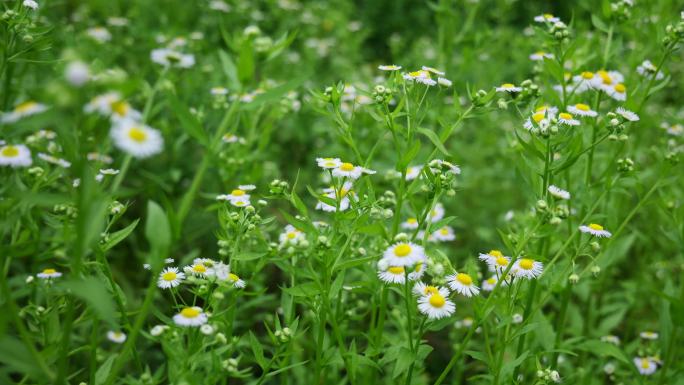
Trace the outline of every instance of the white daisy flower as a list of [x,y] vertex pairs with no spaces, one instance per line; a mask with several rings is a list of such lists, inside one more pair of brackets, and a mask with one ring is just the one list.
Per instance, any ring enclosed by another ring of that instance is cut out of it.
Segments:
[[112,330],[108,331],[106,335],[108,339],[112,342],[119,344],[121,344],[125,342],[127,338],[126,334],[122,332],[118,331],[110,331]]
[[619,115],[623,117],[625,119],[632,122],[639,121],[640,117],[635,113],[622,107],[618,107],[615,112]]
[[413,180],[419,177],[423,168],[423,165],[415,165],[417,166],[412,166],[407,168],[406,170],[406,174],[405,179],[408,181]]
[[601,341],[609,343],[620,346],[620,339],[618,336],[612,335],[601,336]]
[[242,289],[246,286],[246,282],[243,280],[237,275],[233,273],[229,273],[227,281],[230,283],[236,288]]
[[413,218],[408,218],[406,221],[401,223],[401,227],[404,229],[409,229],[409,230],[418,228],[419,224],[417,220],[418,219],[411,217]]
[[553,14],[547,13],[540,15],[534,17],[534,21],[540,23],[555,23],[560,21],[560,18],[556,17]]
[[659,337],[658,333],[657,333],[650,331],[645,331],[640,333],[640,337],[644,339],[651,340],[657,340]]
[[357,179],[365,173],[374,175],[375,171],[367,169],[363,167],[359,166],[355,166],[351,163],[345,162],[342,163],[336,168],[332,170],[332,175],[336,177],[344,177],[352,179]]
[[37,157],[49,163],[57,165],[63,168],[69,168],[71,165],[71,163],[63,159],[55,157],[51,155],[43,153],[39,153],[38,152]]
[[495,88],[496,92],[505,92],[514,93],[521,92],[523,88],[519,87],[518,87],[511,83],[505,83],[500,86]]
[[641,375],[646,375],[644,376],[652,375],[657,369],[657,363],[650,357],[635,357],[633,360],[634,364]]
[[338,158],[316,158],[316,160],[318,167],[320,167],[324,169],[334,169],[339,167],[344,163]]
[[202,278],[210,277],[215,275],[215,271],[212,266],[208,266],[201,262],[194,262],[191,265],[184,267],[184,273],[192,275]]
[[383,254],[383,258],[392,266],[412,266],[419,262],[423,262],[426,258],[424,249],[423,247],[410,242],[400,242],[388,247]]
[[440,86],[447,87],[451,87],[453,83],[452,81],[446,78],[442,77],[438,77],[437,82]]
[[37,2],[33,0],[24,0],[22,3],[22,5],[33,10],[36,10],[39,6]]
[[674,136],[682,136],[684,133],[684,127],[680,124],[675,124],[671,125],[668,123],[664,122],[661,124],[661,128],[665,129],[668,134]]
[[222,194],[217,196],[216,199],[219,200],[229,201],[231,202],[235,200],[247,200],[248,203],[251,195],[247,193],[246,189],[237,188],[237,189],[232,190],[230,194]]
[[609,96],[618,101],[625,101],[627,96],[626,90],[627,91],[625,84],[619,83],[606,90],[606,92]]
[[[495,275],[482,282],[482,289],[485,291],[490,291],[494,290],[498,280],[497,275],[496,277]],[[502,286],[505,282],[506,281],[502,281]]]
[[110,134],[114,142],[115,146],[127,153],[137,158],[146,158],[161,152],[163,149],[164,141],[159,131],[144,124],[125,119],[118,122],[112,128]]
[[205,335],[209,335],[213,334],[215,330],[214,327],[208,324],[205,324],[200,326],[200,332]]
[[[344,188],[337,194],[334,188],[325,189],[323,196],[337,201],[338,195],[341,195],[341,199],[339,199],[339,211],[344,211],[348,209],[350,205],[350,200],[348,196],[347,197],[348,191]],[[338,207],[326,203],[322,201],[318,201],[315,209],[324,211],[329,212],[333,212],[337,211]],[[345,182],[345,187],[347,184]]]
[[569,106],[568,109],[569,112],[575,115],[591,117],[595,117],[599,114],[595,111],[591,110],[590,106],[586,104],[581,103],[577,103],[577,104]]
[[185,276],[184,272],[179,272],[179,269],[175,267],[168,267],[163,270],[159,275],[158,282],[158,287],[165,289],[176,287],[184,280]]
[[543,270],[543,264],[540,262],[532,259],[526,258],[521,258],[516,261],[512,269],[512,273],[517,277],[520,277],[528,279],[532,279],[536,278],[540,276]]
[[25,117],[26,117],[41,113],[47,110],[47,106],[37,102],[33,101],[27,101],[16,105],[12,111],[4,113],[0,116],[0,122],[6,124],[15,122]]
[[45,269],[41,272],[35,275],[38,277],[42,279],[49,279],[58,278],[62,276],[62,273],[52,268],[49,268]]
[[557,119],[560,124],[563,124],[571,126],[576,126],[580,124],[580,121],[574,118],[570,113],[564,112],[559,114]]
[[406,279],[405,272],[405,268],[402,266],[388,266],[383,269],[380,269],[377,274],[380,279],[385,283],[400,284],[404,284]]
[[109,92],[98,96],[97,96],[84,106],[84,111],[87,113],[91,113],[95,112],[103,116],[110,117],[114,120],[128,119],[133,121],[137,121],[141,119],[142,115],[140,112],[132,108],[123,98],[118,92]]
[[165,67],[170,67],[189,68],[195,65],[195,59],[194,55],[190,54],[185,54],[174,50],[169,48],[159,48],[151,51],[150,57],[152,61]]
[[242,144],[246,143],[245,139],[241,137],[237,136],[233,134],[226,134],[222,137],[222,141],[225,143],[237,143]]
[[91,78],[90,70],[88,66],[83,62],[79,61],[74,61],[67,64],[64,72],[64,76],[68,83],[75,87],[80,87],[87,83]]
[[491,271],[499,272],[503,272],[507,268],[510,261],[510,257],[503,255],[500,251],[496,250],[492,250],[488,253],[484,254],[482,253],[479,255],[479,259],[487,263],[488,266]]
[[396,71],[401,70],[402,67],[397,65],[379,65],[378,68],[379,70],[386,71]]
[[433,209],[431,211],[429,215],[429,218],[432,223],[438,222],[439,220],[443,219],[445,212],[444,206],[440,203],[437,203]]
[[575,75],[572,79],[572,87],[578,94],[586,91],[593,88],[593,83],[596,76],[595,73],[588,71],[582,71],[579,75]]
[[441,71],[431,67],[426,66],[422,66],[421,69],[422,70],[436,75],[443,76],[445,75],[445,72]]
[[412,71],[414,72],[405,73],[401,76],[406,80],[412,82],[420,83],[429,86],[433,86],[437,84],[436,80],[431,79],[430,72],[425,70]]
[[451,241],[455,240],[455,233],[453,228],[449,226],[445,226],[434,232],[432,234],[433,239],[437,241],[443,241],[441,242]]
[[228,89],[224,87],[212,87],[210,90],[210,94],[216,96],[220,96],[227,95],[228,93]]
[[17,145],[2,145],[0,148],[0,166],[7,166],[15,168],[20,167],[29,167],[32,163],[31,153],[27,146],[20,144]]
[[549,126],[551,118],[547,116],[544,112],[536,112],[524,122],[523,127],[529,131],[534,129],[538,127],[541,128],[545,128]]
[[548,188],[548,192],[553,196],[559,199],[568,200],[571,198],[571,194],[567,191],[560,188],[554,185],[550,185]]
[[604,229],[604,227],[598,224],[596,224],[592,223],[588,225],[583,225],[579,226],[579,230],[584,233],[588,233],[594,236],[599,237],[604,237],[608,238],[612,236],[612,234]]
[[154,327],[150,329],[150,334],[155,337],[160,335],[170,328],[166,325],[155,325]]
[[649,60],[644,60],[636,69],[639,74],[646,77],[650,77],[656,74],[655,77],[656,80],[660,80],[664,78],[665,74],[661,71],[658,71],[656,75],[657,67]]
[[553,59],[554,55],[550,53],[548,53],[541,51],[539,51],[534,53],[529,56],[529,59],[533,61],[543,61],[545,57],[546,58]]
[[408,273],[408,277],[410,281],[415,281],[421,279],[426,270],[426,263],[425,263],[421,261],[415,264],[412,271]]
[[297,244],[301,241],[306,239],[305,234],[293,226],[289,224],[285,227],[285,231],[279,235],[279,241],[281,245],[286,245]]
[[112,38],[111,34],[106,28],[102,27],[94,27],[87,30],[86,33],[89,37],[100,43],[104,43],[109,42]]
[[[428,285],[421,281],[417,281],[414,285],[412,289],[413,294],[417,296],[426,296],[435,293],[439,293],[439,288],[436,286]],[[447,294],[448,296],[448,292],[447,290]],[[446,288],[443,289],[446,290]]]
[[479,288],[475,285],[471,276],[464,273],[460,273],[456,272],[455,274],[447,276],[446,279],[450,288],[455,292],[457,292],[467,297],[475,296],[479,294]]
[[176,325],[186,327],[195,327],[200,326],[208,322],[208,316],[203,312],[202,308],[194,306],[195,307],[186,307],[179,313],[173,316],[173,320]]
[[455,304],[447,298],[449,294],[448,290],[445,288],[438,288],[437,292],[431,293],[429,295],[421,296],[418,301],[418,305],[419,311],[425,315],[430,319],[439,319],[451,316],[455,311]]

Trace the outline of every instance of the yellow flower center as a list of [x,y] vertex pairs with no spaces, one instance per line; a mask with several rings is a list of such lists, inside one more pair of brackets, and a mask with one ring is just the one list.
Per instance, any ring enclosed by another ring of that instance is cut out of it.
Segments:
[[336,162],[332,161],[326,161],[325,163],[324,161],[324,166],[327,167],[335,167],[337,166]]
[[519,265],[521,268],[526,270],[530,270],[532,269],[534,265],[534,261],[530,259],[524,258],[520,260]]
[[542,56],[546,55],[546,53],[542,51],[537,51],[536,54],[538,56]]
[[586,80],[592,79],[594,77],[594,73],[587,71],[585,71],[581,73],[581,77]]
[[147,133],[143,130],[137,127],[131,127],[128,133],[129,138],[139,143],[140,143],[144,142],[147,138]]
[[449,234],[449,230],[447,228],[444,228],[440,229],[440,234],[443,235],[447,235]]
[[27,101],[16,106],[15,108],[15,112],[23,113],[28,111],[35,107],[38,103],[31,101]]
[[434,286],[426,286],[423,291],[425,295],[432,294],[437,294],[439,293],[438,289]]
[[237,282],[240,278],[236,275],[237,274],[229,273],[229,280],[232,282]]
[[650,367],[650,363],[648,359],[644,358],[642,358],[641,361],[641,367],[644,369],[648,369]]
[[492,277],[488,279],[487,278],[487,283],[491,285],[497,284],[496,283],[496,279]]
[[592,229],[597,231],[601,231],[604,230],[604,227],[598,224],[591,223],[588,227]]
[[181,311],[181,315],[186,318],[195,318],[199,316],[200,315],[200,311],[195,308],[187,307]]
[[56,272],[56,270],[51,268],[48,268],[43,270],[43,274],[55,274]]
[[509,261],[505,258],[502,256],[500,256],[496,258],[496,264],[501,266],[505,266],[507,265]]
[[405,270],[404,271],[404,267],[398,266],[393,266],[388,269],[389,272],[396,275],[403,274]]
[[620,83],[621,84],[617,84],[614,88],[615,91],[619,93],[625,93],[626,91],[626,87],[625,85]]
[[295,238],[297,234],[294,232],[291,232],[287,233],[286,237],[289,239],[293,239]]
[[110,104],[110,106],[113,112],[120,116],[124,116],[127,114],[129,106],[125,101],[115,101]]
[[3,148],[1,152],[2,156],[7,157],[15,157],[19,155],[19,150],[17,147],[13,146],[7,146]]
[[407,218],[407,223],[411,224],[415,224],[417,223],[417,219],[415,218],[409,218],[408,220]]
[[507,89],[516,87],[515,86],[515,85],[511,83],[505,83],[500,87]]
[[162,279],[166,281],[173,281],[177,278],[177,274],[176,273],[172,271],[168,271],[162,275]]
[[545,117],[545,113],[543,112],[538,112],[532,115],[533,120],[537,123],[541,122]]
[[553,14],[545,13],[547,14],[543,14],[544,18],[546,19],[550,19],[554,18]]
[[496,258],[503,257],[503,254],[498,250],[491,250],[488,254]]
[[397,245],[394,249],[394,254],[399,257],[404,257],[408,255],[411,251],[411,246],[407,244],[399,244],[401,245]]
[[434,293],[430,296],[429,302],[433,307],[440,308],[444,306],[446,301],[444,297],[438,292]]
[[456,280],[462,284],[468,286],[470,286],[473,282],[472,278],[468,274],[460,273],[456,275]]
[[565,120],[570,120],[574,117],[571,114],[563,112],[565,113],[559,113],[559,118]]
[[589,106],[585,104],[580,103],[575,105],[575,108],[582,111],[589,111],[590,109],[590,107]]
[[204,265],[200,264],[197,264],[193,266],[193,271],[197,273],[204,273],[208,270],[207,269]]
[[231,195],[236,196],[241,196],[245,195],[245,191],[238,189],[234,189],[236,190],[232,190]]
[[598,71],[597,74],[601,77],[602,81],[602,83],[608,85],[612,84],[613,81],[609,74],[605,71],[601,70],[603,71]]
[[414,270],[416,272],[420,272],[422,268],[423,265],[422,262],[419,262],[415,265]]
[[352,163],[344,162],[346,163],[342,163],[342,164],[340,167],[341,170],[347,172],[353,171],[354,170],[354,166]]

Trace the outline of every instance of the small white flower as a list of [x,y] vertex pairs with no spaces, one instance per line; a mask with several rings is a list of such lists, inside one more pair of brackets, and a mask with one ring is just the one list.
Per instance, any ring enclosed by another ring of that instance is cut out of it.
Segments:
[[399,284],[403,284],[406,279],[405,270],[404,266],[389,266],[387,260],[383,259],[378,264],[378,276],[382,281],[386,283]]
[[200,326],[200,332],[205,335],[209,335],[213,334],[215,330],[214,327],[208,324],[205,324]]
[[657,364],[652,358],[648,357],[635,357],[633,360],[634,364],[639,372],[641,374],[646,376],[651,375],[657,370]]
[[571,198],[571,194],[567,191],[560,188],[554,185],[550,185],[548,188],[548,192],[553,196],[559,199],[568,200]]
[[364,174],[374,174],[375,171],[359,166],[355,166],[351,163],[346,162],[342,163],[336,168],[332,170],[332,175],[336,177],[344,177],[352,179],[357,179]]
[[595,117],[599,114],[595,111],[591,110],[590,106],[586,104],[580,103],[575,104],[568,107],[568,111],[572,114],[582,116],[591,117]]
[[437,82],[440,85],[444,87],[451,87],[453,83],[452,81],[446,78],[442,77],[438,77]]
[[304,233],[289,224],[285,227],[285,231],[279,235],[279,241],[281,245],[296,245],[301,241],[307,239]]
[[424,249],[423,247],[410,242],[399,242],[387,248],[383,254],[383,259],[386,259],[390,266],[412,266],[419,262],[423,262],[426,258]]
[[416,218],[408,218],[405,222],[401,223],[401,227],[404,229],[410,229],[408,230],[417,229],[419,225],[419,224]]
[[104,43],[109,42],[112,38],[111,34],[106,28],[102,27],[94,27],[87,30],[86,33],[91,38],[100,43]]
[[41,272],[35,275],[39,278],[44,279],[49,279],[58,278],[62,276],[62,273],[55,270],[56,269],[50,268],[46,268],[48,269],[45,269]]
[[501,92],[516,93],[522,91],[522,87],[518,87],[511,83],[505,83],[500,86],[495,88],[496,92]]
[[512,317],[512,321],[514,324],[518,324],[522,323],[523,319],[523,316],[520,314],[519,313],[515,313]]
[[640,333],[640,337],[644,339],[651,340],[657,340],[659,336],[658,333],[657,333],[650,331],[645,331]]
[[142,118],[142,114],[138,111],[132,108],[122,97],[118,92],[109,92],[98,96],[97,96],[84,106],[84,111],[87,113],[91,113],[95,112],[103,116],[109,117],[116,122],[123,120],[137,121]]
[[126,334],[122,332],[118,331],[111,331],[111,330],[107,332],[107,338],[112,342],[119,344],[121,344],[125,342],[127,338]]
[[69,168],[71,165],[71,163],[63,159],[55,157],[51,155],[43,153],[39,153],[38,152],[37,157],[49,163],[51,163],[59,166],[65,168]]
[[431,234],[433,239],[443,242],[456,240],[455,239],[455,235],[454,230],[451,226],[445,226],[440,229],[435,231]]
[[160,335],[166,331],[169,327],[166,325],[156,325],[150,330],[150,334],[155,337]]
[[202,308],[194,306],[196,307],[187,307],[177,314],[173,316],[173,320],[176,325],[186,327],[195,327],[200,326],[207,323],[209,317],[203,312]]
[[455,292],[457,292],[467,297],[475,296],[479,294],[479,288],[475,285],[471,276],[464,273],[460,273],[456,272],[455,274],[445,277],[450,288]]
[[418,307],[420,312],[424,314],[430,319],[439,319],[451,316],[455,311],[455,304],[447,298],[449,294],[448,290],[445,288],[438,288],[437,291],[424,296],[421,296],[418,301]]
[[246,282],[243,280],[237,275],[233,273],[229,273],[227,281],[230,282],[236,288],[242,289],[246,286]]
[[195,59],[194,55],[190,54],[184,54],[169,48],[159,48],[152,50],[150,56],[152,61],[165,67],[170,67],[189,68],[195,65]]
[[320,167],[324,169],[335,169],[341,166],[344,163],[338,158],[316,158],[316,160],[318,167]]
[[378,69],[384,71],[396,71],[401,70],[402,67],[397,65],[382,65],[378,66]]
[[433,209],[431,211],[429,215],[429,218],[432,223],[438,222],[439,220],[443,219],[445,212],[444,206],[440,203],[437,203]]
[[620,345],[620,338],[614,335],[607,335],[601,337],[601,341],[611,343],[615,345]]
[[[486,280],[482,282],[482,289],[485,291],[492,291],[495,287],[498,280],[497,276],[492,276]],[[503,284],[505,281],[501,283]]]
[[655,80],[660,80],[664,78],[665,74],[661,71],[655,72],[659,69],[649,60],[644,60],[636,69],[639,74],[646,77],[651,77],[655,73]]
[[64,75],[68,83],[76,87],[80,87],[89,81],[91,77],[89,68],[84,62],[78,61],[73,61],[66,66]]
[[547,13],[540,15],[534,17],[534,21],[540,23],[556,23],[560,21],[560,18],[554,16],[554,15]]
[[540,276],[542,272],[543,268],[543,264],[540,262],[532,259],[526,258],[520,258],[515,262],[511,272],[515,275],[513,276],[529,279],[534,279]]
[[491,271],[502,272],[507,268],[510,261],[510,257],[504,255],[498,250],[492,250],[487,253],[479,253],[479,259],[486,262]]
[[576,126],[580,124],[580,121],[574,118],[572,114],[565,112],[558,114],[558,118],[557,119],[560,124],[562,124],[572,126]]
[[210,90],[211,95],[217,96],[221,96],[229,94],[228,93],[228,89],[224,87],[212,87]]
[[137,158],[146,158],[156,154],[162,151],[164,142],[160,132],[159,131],[144,124],[125,119],[118,122],[112,127],[110,134],[114,142],[115,146],[127,153]]
[[4,113],[0,116],[0,123],[13,123],[25,117],[26,117],[41,113],[47,110],[47,106],[41,104],[34,101],[27,101],[16,105],[12,111]]
[[39,6],[37,2],[33,0],[24,0],[22,4],[24,6],[33,10],[36,10]]
[[594,236],[599,237],[604,237],[608,238],[612,236],[612,234],[604,229],[602,225],[592,223],[588,225],[583,225],[579,226],[579,230],[584,233],[588,233]]
[[423,168],[423,165],[415,165],[417,166],[412,166],[407,168],[406,171],[406,175],[405,179],[408,181],[413,180],[419,177]]
[[176,287],[185,279],[185,274],[175,267],[168,267],[163,270],[159,275],[158,283],[158,287],[165,289]]
[[555,57],[553,56],[555,55],[541,51],[539,51],[534,53],[529,56],[530,60],[535,61],[543,61],[545,57],[551,59]]
[[7,166],[15,168],[20,167],[29,167],[32,163],[31,153],[27,146],[21,144],[16,145],[4,145],[0,147],[0,166]]
[[619,115],[623,117],[625,119],[632,122],[639,121],[640,117],[635,113],[622,107],[618,107],[615,112]]

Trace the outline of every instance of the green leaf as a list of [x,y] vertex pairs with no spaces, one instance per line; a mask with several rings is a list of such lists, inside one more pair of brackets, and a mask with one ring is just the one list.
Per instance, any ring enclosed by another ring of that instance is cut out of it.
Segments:
[[108,251],[129,236],[132,232],[137,226],[139,222],[139,219],[137,219],[134,221],[123,229],[122,229],[110,234],[107,241],[101,246],[102,251]]
[[[41,373],[37,363],[24,344],[19,340],[7,335],[0,337],[0,363],[9,368],[18,372],[32,376],[35,379],[40,379]],[[46,379],[42,378],[43,382]]]
[[95,385],[100,385],[104,383],[108,376],[114,362],[117,356],[115,355],[110,355],[107,359],[97,370],[95,376]]
[[405,152],[401,158],[399,165],[399,170],[400,172],[406,169],[411,162],[417,155],[420,149],[421,144],[420,141],[415,141],[412,147]]
[[59,287],[68,291],[73,295],[87,303],[90,308],[95,312],[99,318],[107,323],[113,328],[117,328],[115,304],[111,294],[105,286],[105,282],[92,276],[81,279],[74,279],[66,280],[60,283]]
[[171,242],[171,228],[167,216],[162,208],[155,201],[149,201],[147,208],[147,216],[145,228],[145,235],[153,250],[157,253],[162,254],[166,253],[170,246]]
[[241,89],[240,83],[238,79],[237,68],[235,64],[228,54],[224,51],[219,51],[219,58],[221,62],[224,73],[228,79],[227,83],[230,88],[235,89]]
[[186,133],[203,145],[207,145],[209,141],[207,136],[201,124],[194,115],[190,113],[189,109],[174,95],[169,95],[168,100],[172,108],[180,122],[181,126]]
[[597,340],[589,340],[577,345],[577,349],[592,353],[601,356],[609,356],[619,360],[626,364],[631,365],[630,361],[622,351],[615,345],[610,343]]
[[249,342],[256,361],[262,369],[266,368],[267,364],[266,360],[264,356],[263,348],[262,346],[254,334],[249,330]]
[[238,78],[242,84],[246,84],[250,83],[253,77],[255,69],[254,54],[254,50],[252,46],[252,42],[246,38],[241,45],[237,63],[237,70]]
[[407,371],[411,363],[415,360],[415,356],[410,350],[405,347],[401,347],[398,352],[398,354],[392,374],[392,378],[397,378]]
[[418,132],[428,137],[428,138],[434,144],[437,149],[445,155],[450,157],[451,155],[446,149],[438,137],[437,134],[430,130],[423,128],[418,128]]
[[306,297],[311,297],[315,296],[319,294],[321,290],[320,286],[314,282],[308,282],[300,284],[295,286],[286,288],[282,288],[282,290],[293,296]]

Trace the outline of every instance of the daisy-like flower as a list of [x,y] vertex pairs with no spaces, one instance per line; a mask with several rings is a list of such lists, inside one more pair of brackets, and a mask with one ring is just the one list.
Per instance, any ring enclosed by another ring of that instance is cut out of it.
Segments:
[[438,287],[436,292],[433,292],[427,295],[421,296],[418,301],[418,310],[430,319],[439,319],[451,316],[455,311],[455,304],[447,298],[449,294],[448,290],[446,288]]
[[601,337],[601,341],[604,342],[610,343],[616,345],[620,345],[620,338],[614,335],[607,335]]
[[432,223],[434,223],[444,218],[445,211],[444,207],[441,203],[437,203],[433,209],[431,211],[429,215],[429,218]]
[[657,363],[650,357],[635,357],[633,360],[634,364],[637,368],[640,374],[645,376],[652,375],[657,369]]
[[575,115],[591,117],[595,117],[599,114],[595,111],[591,110],[590,106],[586,104],[581,103],[577,103],[579,104],[572,105],[568,107],[568,111],[573,114]]
[[150,329],[150,334],[155,337],[160,335],[164,333],[165,331],[169,329],[169,326],[165,325],[156,325]]
[[151,51],[150,57],[152,61],[165,67],[170,67],[189,68],[195,65],[195,59],[194,55],[190,54],[185,54],[174,50],[169,48],[159,48]]
[[619,115],[623,117],[625,119],[631,122],[639,121],[640,117],[635,113],[622,107],[618,107],[615,112]]
[[91,79],[90,69],[86,64],[80,61],[74,61],[67,64],[64,72],[64,76],[68,83],[75,87],[81,87]]
[[[491,276],[491,277],[482,282],[482,289],[485,291],[490,291],[494,290],[495,287],[498,280],[499,279],[495,276]],[[502,284],[506,282],[504,281],[503,280]]]
[[237,136],[233,134],[226,134],[222,137],[222,141],[225,143],[237,143],[242,144],[246,143],[245,139],[241,137]]
[[625,101],[627,96],[626,90],[627,91],[625,84],[619,83],[615,85],[611,88],[610,88],[606,91],[609,96],[618,101]]
[[335,169],[341,166],[344,163],[338,158],[316,158],[316,160],[318,167],[320,167],[324,169]]
[[644,60],[636,69],[639,74],[646,77],[651,77],[655,73],[655,80],[659,80],[663,79],[665,75],[664,75],[662,71],[658,71],[657,67],[649,60]]
[[250,205],[251,203],[252,202],[248,199],[243,197],[244,198],[239,198],[230,200],[230,204],[233,206],[238,207],[245,207]]
[[445,72],[441,71],[431,67],[426,66],[422,66],[421,69],[422,70],[436,75],[443,76],[445,75]]
[[455,236],[454,229],[449,226],[445,226],[437,230],[432,233],[432,237],[437,241],[445,242],[447,241],[451,241],[455,240]]
[[385,259],[390,266],[412,266],[419,262],[423,262],[425,259],[425,252],[423,247],[410,242],[400,242],[388,247],[383,254],[383,259]]
[[117,92],[109,92],[104,94],[99,95],[94,98],[84,106],[84,111],[87,113],[97,113],[103,116],[108,117],[116,121],[124,119],[128,119],[134,121],[139,121],[143,115],[140,112],[132,108],[129,103],[124,100],[121,94]]
[[[339,197],[339,211],[344,211],[348,209],[350,205],[349,195],[353,186],[353,184],[348,181],[346,181],[338,193],[334,188],[330,188],[324,189],[324,196],[333,200],[337,200]],[[319,200],[315,208],[318,210],[329,212],[333,212],[337,211],[338,207],[329,204]]]
[[246,286],[246,282],[243,280],[237,275],[233,273],[229,273],[227,281],[230,283],[236,288],[242,289]]
[[146,158],[156,154],[162,151],[164,143],[163,138],[158,130],[141,123],[126,119],[118,122],[111,130],[110,134],[114,142],[115,146],[127,153],[137,158]]
[[41,113],[47,110],[47,106],[37,102],[33,101],[27,101],[16,105],[12,111],[4,113],[0,116],[0,122],[5,123],[12,123],[17,121],[25,117]]
[[587,71],[583,71],[578,75],[572,76],[572,86],[576,93],[581,93],[593,88],[593,84],[595,76],[596,76],[594,72]]
[[408,277],[410,281],[415,281],[421,279],[423,275],[426,270],[426,263],[421,261],[421,262],[416,263],[413,268],[413,271],[409,272]]
[[158,283],[158,287],[165,289],[176,287],[182,282],[185,277],[184,273],[179,271],[179,269],[175,267],[167,267],[159,274]]
[[427,86],[433,86],[437,84],[437,82],[431,78],[429,70],[420,70],[411,72],[403,74],[403,79],[412,82],[423,84]]
[[658,333],[657,333],[650,331],[645,331],[640,333],[640,337],[643,339],[650,340],[657,340],[659,336]]
[[208,266],[201,262],[194,261],[191,265],[185,267],[184,270],[186,274],[190,274],[201,278],[210,277],[215,275],[215,270],[214,272],[213,266]]
[[87,30],[86,33],[89,37],[100,43],[104,43],[109,42],[112,38],[111,34],[106,28],[102,27],[94,27]]
[[379,65],[378,68],[379,70],[384,71],[396,71],[401,70],[402,67],[397,65]]
[[197,327],[207,323],[208,321],[208,316],[204,313],[202,308],[195,306],[193,307],[186,307],[179,313],[173,316],[173,320],[176,325],[186,327]]
[[559,114],[557,119],[560,124],[562,124],[572,126],[576,126],[580,124],[579,120],[575,119],[574,118],[572,114],[565,112],[563,112]]
[[250,194],[247,193],[248,190],[242,189],[238,187],[237,189],[232,190],[230,194],[225,194],[219,195],[215,198],[218,200],[223,200],[233,202],[231,201],[238,200],[246,200],[249,204]]
[[611,71],[599,70],[593,75],[591,86],[596,89],[602,90],[607,93],[610,93],[614,86],[624,81],[624,76],[620,73],[616,71]]
[[521,92],[523,88],[513,85],[515,84],[509,83],[505,83],[500,86],[494,89],[498,92],[505,92],[514,93]]
[[37,157],[49,163],[57,165],[63,168],[69,168],[71,165],[71,163],[63,159],[55,157],[51,155],[43,153],[39,153],[38,152]]
[[543,264],[540,262],[532,259],[526,258],[519,258],[514,264],[512,271],[515,276],[524,278],[529,279],[534,279],[540,276],[543,270]]
[[442,77],[438,77],[437,82],[440,86],[447,87],[451,87],[453,83],[452,81],[446,78]]
[[533,61],[543,61],[545,57],[551,59],[555,56],[553,54],[544,52],[543,51],[539,51],[534,53],[529,56],[529,59]]
[[200,332],[205,335],[209,335],[213,334],[215,330],[214,327],[208,324],[205,324],[200,326]]
[[49,279],[58,278],[62,276],[62,273],[52,268],[46,268],[41,272],[35,275],[38,277],[42,279]]
[[401,227],[404,229],[414,229],[418,228],[419,224],[416,218],[412,217],[413,218],[408,218],[405,222],[401,223]]
[[220,96],[227,95],[228,93],[228,89],[224,87],[212,87],[210,90],[210,94],[216,96]]
[[500,251],[496,250],[492,250],[488,253],[479,255],[479,259],[485,261],[491,271],[499,272],[503,272],[507,268],[510,261],[510,257],[504,256]]
[[386,261],[382,261],[378,263],[379,270],[378,271],[378,276],[382,281],[386,283],[397,284],[404,284],[406,279],[405,270],[404,266],[389,266]]
[[351,163],[345,162],[332,170],[332,175],[336,177],[344,177],[352,179],[356,179],[360,178],[364,174],[374,174],[375,171],[367,169],[363,167],[359,166],[355,166]]
[[20,167],[29,167],[32,163],[31,153],[27,146],[21,144],[16,145],[2,145],[0,148],[0,166],[7,166],[15,168]]
[[446,170],[446,172],[455,175],[461,175],[461,169],[459,166],[447,161],[440,159],[434,159],[429,163],[431,172],[436,173]]
[[479,288],[475,285],[471,276],[464,273],[460,273],[456,272],[455,274],[447,276],[446,279],[450,288],[455,292],[457,292],[467,297],[471,297],[479,294]]
[[550,119],[555,118],[548,115],[544,112],[535,112],[524,122],[523,127],[529,131],[534,130],[538,127],[539,128],[544,128],[548,127],[550,123]]
[[534,17],[534,21],[540,23],[555,23],[560,21],[560,18],[556,17],[553,14],[547,13],[540,15]]
[[408,181],[413,180],[419,177],[421,172],[423,168],[423,165],[417,165],[415,166],[411,166],[406,169],[406,174],[405,179]]
[[553,196],[556,198],[564,200],[568,200],[571,198],[571,194],[567,191],[560,188],[554,185],[550,185],[548,188],[548,192]]
[[588,224],[590,225],[583,225],[579,226],[579,230],[584,233],[588,233],[594,236],[599,237],[604,237],[608,238],[612,236],[612,234],[606,230],[605,230],[603,226],[593,223]]
[[285,231],[279,235],[279,240],[281,245],[296,245],[301,241],[306,239],[304,233],[289,224],[285,227]]
[[672,125],[666,122],[662,122],[664,123],[661,123],[661,128],[665,129],[668,134],[674,136],[682,136],[684,133],[684,127],[680,124],[672,124]]
[[[435,293],[439,293],[439,289],[437,286],[427,285],[426,283],[418,281],[415,285],[414,284],[412,291],[414,295],[419,296],[424,296],[429,295]],[[445,287],[444,290],[447,290],[446,293],[448,296],[448,291]]]
[[22,3],[22,5],[33,10],[36,10],[39,6],[37,2],[33,0],[24,0]]
[[119,344],[121,344],[125,342],[127,338],[126,334],[120,331],[115,331],[109,330],[106,335],[108,339],[112,342]]

